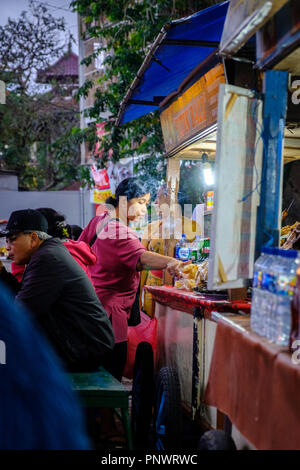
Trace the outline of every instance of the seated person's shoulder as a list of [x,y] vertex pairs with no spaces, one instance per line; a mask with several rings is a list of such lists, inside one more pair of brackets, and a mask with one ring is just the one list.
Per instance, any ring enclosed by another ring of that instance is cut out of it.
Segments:
[[30,261],[29,265],[33,268],[34,267],[44,268],[50,270],[52,267],[53,269],[59,264],[64,264],[71,256],[66,248],[63,244],[60,239],[54,238],[56,239],[50,239],[44,242],[37,252],[33,256]]

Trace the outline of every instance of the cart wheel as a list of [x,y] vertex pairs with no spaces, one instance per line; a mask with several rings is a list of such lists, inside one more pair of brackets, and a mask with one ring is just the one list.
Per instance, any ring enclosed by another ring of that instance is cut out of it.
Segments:
[[137,347],[134,366],[132,393],[132,428],[135,446],[137,448],[146,448],[148,444],[149,434],[152,415],[152,410],[154,391],[154,369],[153,352],[151,344],[147,342],[141,342]]
[[181,430],[181,396],[179,379],[176,370],[170,367],[163,367],[158,373],[156,387],[156,401],[155,422],[156,444],[157,450],[167,450],[178,449],[180,444]]
[[198,444],[198,450],[236,450],[235,443],[230,435],[221,430],[211,430],[204,433],[201,437]]

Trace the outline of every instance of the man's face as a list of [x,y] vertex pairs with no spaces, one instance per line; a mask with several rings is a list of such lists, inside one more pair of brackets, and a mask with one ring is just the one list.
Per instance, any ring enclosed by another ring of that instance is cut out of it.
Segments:
[[7,237],[6,240],[7,245],[7,249],[9,253],[9,257],[15,264],[19,265],[28,264],[32,255],[33,255],[36,250],[37,246],[37,235],[34,233],[25,234],[21,232],[22,233],[15,234]]

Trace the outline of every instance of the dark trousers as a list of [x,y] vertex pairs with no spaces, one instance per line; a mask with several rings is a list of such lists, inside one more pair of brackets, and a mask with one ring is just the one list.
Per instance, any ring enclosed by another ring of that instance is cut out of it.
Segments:
[[125,366],[127,353],[127,341],[124,342],[116,343],[112,352],[108,356],[106,360],[103,364],[103,367],[110,373],[118,380],[121,381],[123,372]]

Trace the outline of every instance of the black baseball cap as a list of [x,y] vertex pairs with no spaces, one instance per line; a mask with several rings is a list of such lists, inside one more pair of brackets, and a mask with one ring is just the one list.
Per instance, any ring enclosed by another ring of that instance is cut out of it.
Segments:
[[48,228],[48,224],[45,216],[38,211],[31,209],[27,209],[25,210],[20,210],[12,212],[9,219],[5,229],[0,232],[0,236],[9,236],[20,232],[29,231],[41,231],[47,233]]

